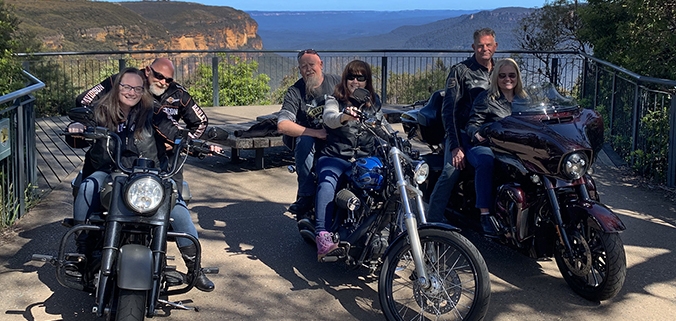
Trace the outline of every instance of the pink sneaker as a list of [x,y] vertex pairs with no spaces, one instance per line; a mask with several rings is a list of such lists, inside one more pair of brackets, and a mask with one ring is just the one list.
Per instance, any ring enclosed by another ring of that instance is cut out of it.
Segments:
[[321,231],[318,236],[316,236],[317,251],[318,259],[319,260],[328,254],[337,249],[338,249],[338,244],[334,243],[333,238],[331,233],[325,231]]

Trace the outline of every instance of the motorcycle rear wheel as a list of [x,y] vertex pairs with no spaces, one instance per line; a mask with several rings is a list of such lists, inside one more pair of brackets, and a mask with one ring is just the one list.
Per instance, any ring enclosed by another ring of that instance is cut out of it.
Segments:
[[612,298],[621,290],[626,276],[626,258],[622,241],[618,233],[606,233],[594,225],[586,229],[589,235],[583,237],[580,233],[569,233],[569,238],[574,251],[578,253],[575,259],[563,258],[563,250],[556,251],[555,257],[559,270],[567,283],[575,293],[588,300],[597,302]]
[[381,307],[388,320],[417,320],[421,319],[438,320],[482,320],[487,312],[490,299],[490,278],[486,264],[480,253],[472,243],[457,232],[438,229],[424,229],[419,231],[420,239],[423,250],[425,266],[432,285],[428,290],[418,285],[410,244],[407,237],[403,237],[393,244],[384,260],[379,279],[379,295]]
[[146,307],[146,291],[119,289],[119,294],[117,308],[115,316],[115,321],[140,321],[144,320]]

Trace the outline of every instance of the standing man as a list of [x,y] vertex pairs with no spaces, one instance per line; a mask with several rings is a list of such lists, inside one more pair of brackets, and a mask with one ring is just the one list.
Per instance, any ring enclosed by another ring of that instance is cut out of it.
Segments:
[[[430,197],[428,213],[428,220],[432,222],[446,222],[444,215],[451,193],[457,182],[460,172],[465,166],[465,154],[471,146],[469,138],[464,130],[467,123],[474,99],[483,91],[489,87],[489,75],[494,65],[492,58],[498,46],[495,37],[495,32],[488,27],[474,31],[472,48],[474,52],[473,56],[451,67],[446,83],[446,89],[442,109],[442,118],[445,130],[445,140],[444,167],[441,175],[438,180]],[[495,230],[488,215],[482,215],[481,222],[484,233],[488,235],[495,235]]]
[[332,95],[335,87],[340,81],[340,77],[323,73],[323,63],[317,51],[311,49],[307,49],[298,53],[297,59],[301,78],[293,85],[289,87],[285,95],[281,110],[278,115],[278,132],[295,138],[294,156],[298,182],[297,199],[289,208],[289,212],[299,215],[303,214],[313,207],[316,187],[311,174],[314,158],[314,152],[319,149],[317,145],[326,139],[326,132],[322,125],[322,115],[324,108],[325,95]]

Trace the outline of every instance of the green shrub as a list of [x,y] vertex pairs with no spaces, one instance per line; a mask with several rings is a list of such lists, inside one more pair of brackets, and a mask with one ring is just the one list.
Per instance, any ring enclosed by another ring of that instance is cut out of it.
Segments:
[[[255,75],[258,68],[258,62],[243,60],[239,57],[226,56],[225,54],[219,54],[220,60],[218,65],[219,89],[219,106],[239,106],[270,103],[267,97],[270,90],[269,82],[271,78],[264,74]],[[204,106],[209,106],[213,105],[212,76],[212,70],[211,65],[199,64],[197,72],[197,77],[187,86],[188,90],[199,105]]]

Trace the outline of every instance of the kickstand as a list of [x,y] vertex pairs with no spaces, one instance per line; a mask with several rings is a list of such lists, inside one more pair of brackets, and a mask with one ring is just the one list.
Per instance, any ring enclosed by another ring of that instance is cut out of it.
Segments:
[[194,310],[195,312],[199,312],[199,308],[198,307],[194,307],[188,306],[183,304],[182,301],[175,302],[171,302],[166,300],[160,299],[158,299],[158,302],[168,305],[174,308],[185,310]]

